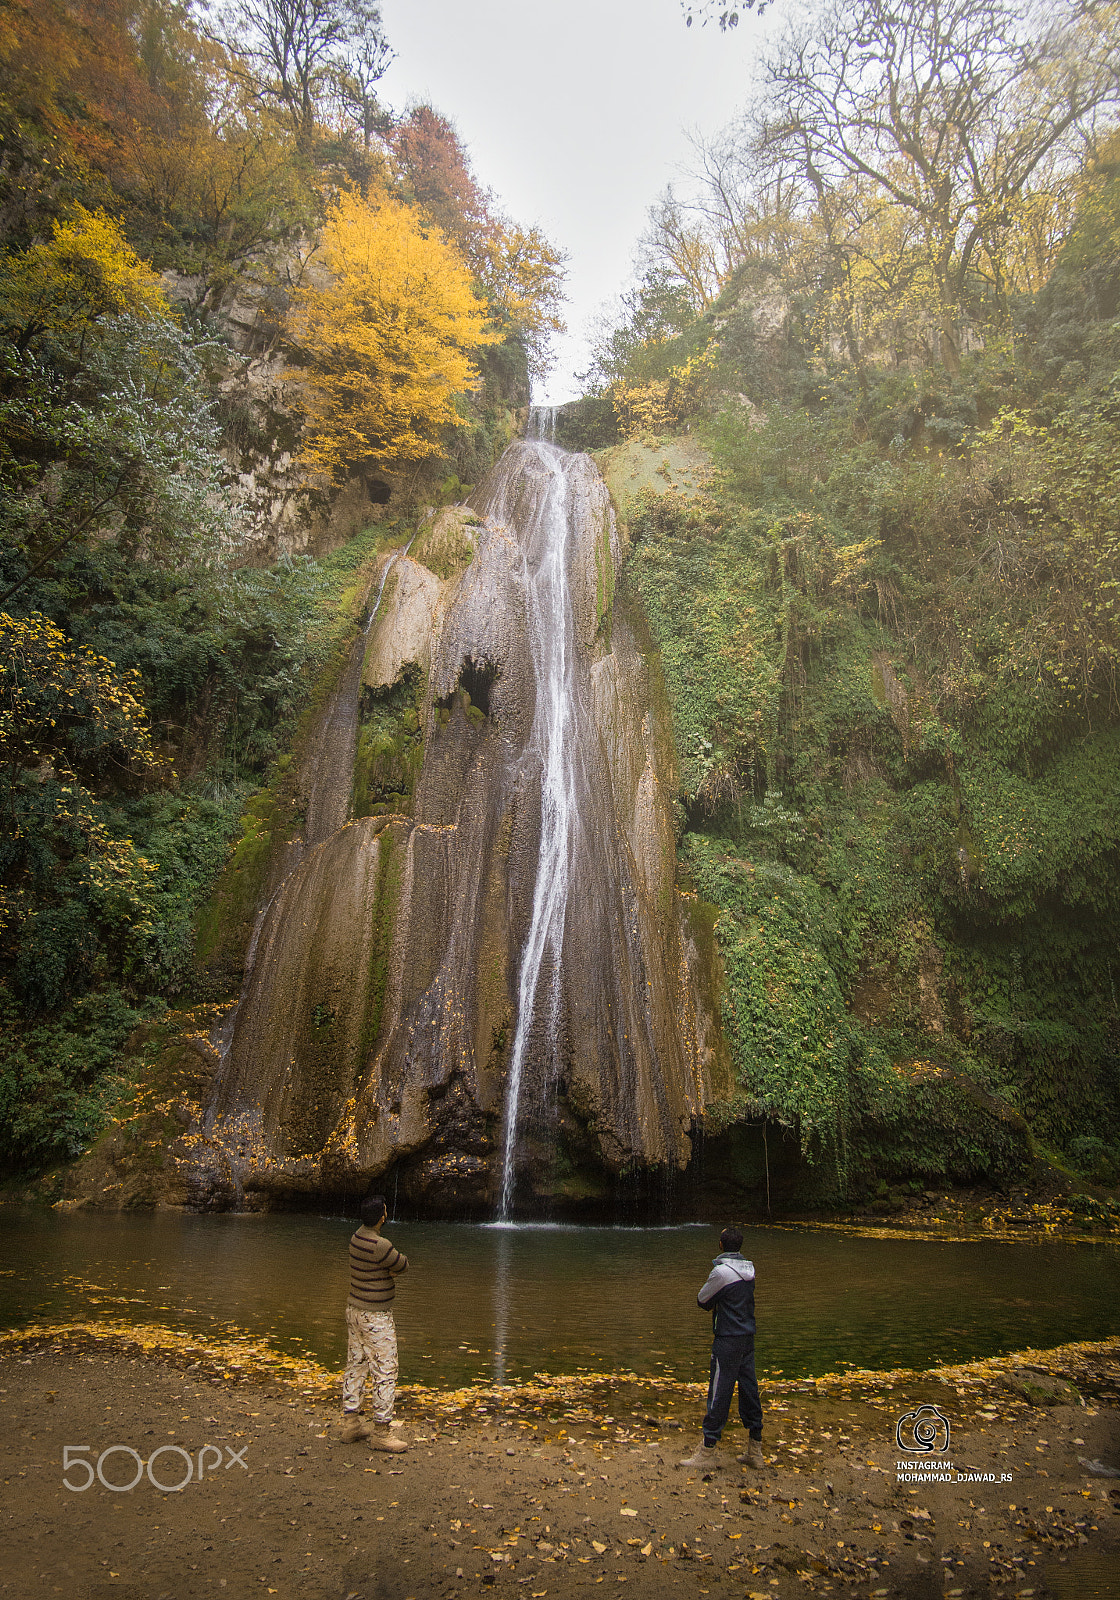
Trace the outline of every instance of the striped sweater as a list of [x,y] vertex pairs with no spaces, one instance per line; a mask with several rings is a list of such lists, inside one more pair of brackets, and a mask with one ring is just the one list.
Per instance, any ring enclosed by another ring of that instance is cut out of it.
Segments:
[[350,1271],[350,1285],[349,1304],[363,1311],[384,1310],[390,1308],[395,1292],[394,1278],[407,1269],[407,1259],[387,1240],[374,1230],[363,1225],[352,1236],[349,1247]]

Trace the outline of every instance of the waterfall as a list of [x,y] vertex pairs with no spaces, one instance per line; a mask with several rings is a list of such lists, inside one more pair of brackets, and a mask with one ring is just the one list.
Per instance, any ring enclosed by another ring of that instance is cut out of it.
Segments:
[[[355,640],[329,700],[300,743],[296,778],[264,813],[259,849],[269,851],[260,918],[196,1143],[183,1158],[184,1185],[194,1204],[257,1208],[301,1196],[351,1193],[393,1171],[403,1205],[428,1213],[541,1214],[555,1204],[603,1205],[618,1172],[684,1166],[703,1106],[734,1088],[716,1030],[715,950],[703,909],[677,888],[672,802],[678,779],[663,685],[626,608],[612,603],[626,549],[595,463],[550,442],[558,421],[552,408],[533,413],[530,439],[513,442],[465,507],[448,507],[424,524],[409,555],[381,568],[383,600],[372,589],[369,634]],[[351,816],[359,699],[365,684],[388,733],[374,758],[385,795],[368,815]]]
[[391,555],[383,570],[376,598],[363,631],[365,636],[369,635],[378,616],[388,577],[397,561],[402,556],[407,557],[417,536],[414,532],[402,550],[396,550]]
[[557,422],[559,408],[555,406],[530,407],[527,435],[527,439],[556,444]]
[[540,445],[538,455],[549,480],[538,513],[540,549],[534,549],[535,571],[530,567],[530,549],[524,550],[524,565],[530,650],[536,682],[536,705],[527,757],[540,765],[541,799],[540,846],[530,925],[521,960],[517,989],[517,1021],[509,1068],[505,1110],[500,1218],[509,1217],[514,1193],[519,1107],[523,1069],[546,949],[551,956],[550,1033],[554,1033],[559,990],[558,980],[569,886],[569,852],[575,788],[572,765],[573,694],[571,676],[574,636],[568,577],[568,491],[564,454],[553,446]]

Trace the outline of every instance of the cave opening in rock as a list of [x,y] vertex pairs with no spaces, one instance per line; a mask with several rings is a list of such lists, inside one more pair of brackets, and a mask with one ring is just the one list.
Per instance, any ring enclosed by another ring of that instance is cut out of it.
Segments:
[[459,674],[458,685],[468,693],[471,705],[477,708],[486,716],[490,716],[490,701],[491,689],[498,675],[496,667],[487,658],[464,658]]

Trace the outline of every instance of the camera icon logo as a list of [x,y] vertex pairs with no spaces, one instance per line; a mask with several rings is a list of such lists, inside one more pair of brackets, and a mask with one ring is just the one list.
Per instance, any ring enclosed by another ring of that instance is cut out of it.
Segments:
[[907,1412],[898,1421],[896,1427],[896,1441],[900,1450],[908,1453],[943,1454],[949,1452],[950,1426],[948,1418],[933,1404],[925,1404]]

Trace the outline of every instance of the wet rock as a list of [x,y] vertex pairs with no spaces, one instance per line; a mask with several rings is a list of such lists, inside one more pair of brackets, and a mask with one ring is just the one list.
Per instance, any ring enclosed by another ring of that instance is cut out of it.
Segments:
[[388,688],[400,680],[406,666],[416,664],[427,673],[435,616],[444,588],[439,578],[416,560],[402,555],[394,565],[376,622],[371,628],[362,671],[362,683],[373,690]]
[[1045,1406],[1079,1404],[1080,1394],[1074,1385],[1060,1376],[1039,1369],[1021,1368],[1010,1371],[1007,1376],[1007,1385],[1034,1405]]
[[[665,700],[652,654],[612,601],[621,548],[607,491],[591,460],[524,443],[510,448],[470,507],[439,514],[389,575],[382,610],[352,653],[312,751],[308,783],[317,825],[293,845],[258,929],[231,1040],[211,1096],[191,1193],[228,1194],[230,1179],[247,1194],[355,1189],[392,1166],[418,1204],[485,1206],[494,1203],[522,953],[532,919],[541,848],[542,798],[534,630],[566,628],[571,820],[562,944],[544,956],[526,1040],[520,1182],[528,1204],[557,1190],[595,1192],[591,1169],[685,1165],[691,1150],[690,1130],[727,1076],[715,1015],[713,955],[689,898],[678,893],[671,802],[678,781]],[[408,670],[421,673],[417,705],[424,751],[408,814],[346,820],[359,695],[388,693]],[[540,615],[535,580],[562,513],[570,600],[563,615]]]

